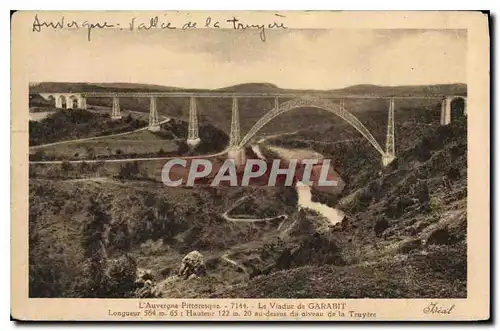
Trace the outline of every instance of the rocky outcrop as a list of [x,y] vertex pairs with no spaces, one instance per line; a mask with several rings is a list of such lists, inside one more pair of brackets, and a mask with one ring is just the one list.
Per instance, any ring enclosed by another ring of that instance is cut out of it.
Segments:
[[[164,274],[161,276],[166,276],[164,280],[156,281],[154,278],[151,270],[139,268],[137,269],[136,288],[136,297],[141,298],[152,298],[165,297],[165,292],[174,291],[178,286],[182,287],[183,280],[188,280],[206,275],[206,267],[204,261],[203,255],[197,251],[192,251],[183,258],[181,264],[178,274],[168,276]],[[164,270],[166,274],[168,271]]]
[[160,296],[156,292],[155,281],[151,270],[149,269],[137,268],[136,274],[136,278],[135,282],[136,286],[135,296],[138,298],[154,298]]
[[191,278],[192,275],[198,276],[202,276],[206,275],[206,268],[203,256],[199,251],[193,251],[189,253],[182,259],[181,266],[178,273],[179,277],[186,279]]
[[154,298],[159,296],[155,293],[155,286],[154,286],[152,281],[150,280],[146,280],[148,281],[145,281],[142,287],[138,287],[136,290],[136,297],[139,298]]
[[136,281],[135,279],[136,284],[144,285],[146,281],[150,280],[151,281],[155,280],[150,269],[137,268],[136,273]]

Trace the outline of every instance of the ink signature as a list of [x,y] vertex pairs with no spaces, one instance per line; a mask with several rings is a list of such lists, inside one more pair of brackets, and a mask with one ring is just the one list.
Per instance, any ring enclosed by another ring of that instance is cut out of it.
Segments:
[[431,302],[428,306],[423,309],[423,313],[426,314],[434,314],[449,315],[455,307],[455,305],[454,304],[450,306],[444,306],[440,305],[436,302]]

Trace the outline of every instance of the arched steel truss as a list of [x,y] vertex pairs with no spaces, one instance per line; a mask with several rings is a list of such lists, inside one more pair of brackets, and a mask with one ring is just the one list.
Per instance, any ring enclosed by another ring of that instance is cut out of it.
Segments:
[[238,145],[238,148],[243,148],[245,145],[259,130],[276,117],[282,114],[297,108],[306,107],[313,107],[328,111],[338,116],[355,128],[359,132],[363,135],[382,156],[386,156],[386,153],[366,127],[353,115],[347,110],[345,108],[326,99],[312,98],[297,98],[285,102],[274,108],[263,116],[249,131],[242,139]]

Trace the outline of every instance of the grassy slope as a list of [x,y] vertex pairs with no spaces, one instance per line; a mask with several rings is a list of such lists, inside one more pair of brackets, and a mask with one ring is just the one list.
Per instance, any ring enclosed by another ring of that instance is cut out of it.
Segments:
[[[245,284],[238,285],[229,291],[221,291],[212,296],[217,297],[260,298],[426,298],[445,297],[450,298],[465,297],[466,289],[465,272],[466,258],[462,252],[465,248],[450,248],[445,247],[434,250],[428,254],[419,253],[411,255],[404,255],[393,258],[372,263],[343,266],[326,265],[322,266],[306,266],[288,270],[279,271],[268,276],[258,277]],[[451,253],[454,258],[450,259]]]
[[[187,123],[172,118],[169,122],[162,124],[160,132],[152,132],[145,130],[139,132],[107,138],[59,144],[37,148],[33,153],[39,153],[34,157],[38,160],[45,159],[71,160],[100,158],[137,157],[180,155],[186,150],[185,141],[188,127]],[[30,143],[39,145],[52,142],[103,136],[133,131],[147,126],[147,122],[138,119],[136,113],[125,116],[119,120],[111,120],[108,113],[95,113],[82,110],[64,110],[58,111],[39,122],[30,122]],[[203,154],[224,150],[228,143],[228,137],[224,132],[209,124],[203,124],[200,129],[201,144],[197,146],[196,152]]]
[[146,126],[146,122],[130,117],[126,117],[119,120],[111,120],[109,114],[99,114],[80,109],[67,110],[59,110],[39,122],[31,121],[29,124],[29,135],[30,145],[40,145],[59,141],[107,135],[135,130],[135,129]]

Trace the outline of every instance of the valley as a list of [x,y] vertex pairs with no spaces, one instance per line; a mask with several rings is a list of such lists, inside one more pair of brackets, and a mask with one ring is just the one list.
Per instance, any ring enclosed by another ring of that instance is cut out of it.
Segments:
[[[310,188],[306,191],[292,187],[166,187],[161,181],[161,169],[167,157],[215,154],[224,151],[229,141],[231,104],[220,98],[199,103],[201,144],[192,150],[184,144],[187,130],[186,104],[179,100],[158,102],[159,115],[170,120],[162,123],[160,132],[134,131],[148,125],[138,113],[147,112],[147,105],[135,100],[123,100],[121,104],[131,115],[106,127],[94,125],[110,112],[110,103],[104,100],[88,100],[88,105],[105,112],[77,111],[54,121],[53,114],[37,123],[30,123],[30,146],[72,139],[91,139],[30,149],[30,161],[62,161],[62,163],[30,164],[29,210],[30,234],[30,297],[137,297],[134,280],[138,269],[151,271],[154,287],[146,296],[173,298],[265,297],[282,298],[391,298],[466,297],[467,179],[467,117],[456,117],[449,125],[441,126],[439,122],[440,103],[424,100],[402,101],[395,115],[395,128],[397,159],[383,168],[378,153],[356,130],[332,114],[315,109],[302,109],[284,114],[264,127],[244,152],[250,157],[272,158],[284,151],[306,150],[333,160],[333,167],[345,184],[339,191]],[[368,102],[355,101],[346,105],[380,142],[386,141],[387,105],[382,99]],[[240,111],[241,132],[247,132],[264,113],[273,107],[272,101],[241,100]],[[184,256],[194,250],[202,253],[207,275],[186,279],[178,278],[179,265]],[[390,88],[355,85],[348,93],[385,95],[416,93],[425,87]],[[268,85],[248,84],[227,89],[262,90],[278,88]],[[440,86],[443,92],[463,93],[465,86]],[[106,90],[124,87],[98,86]],[[225,155],[215,155],[214,159],[224,160]]]

